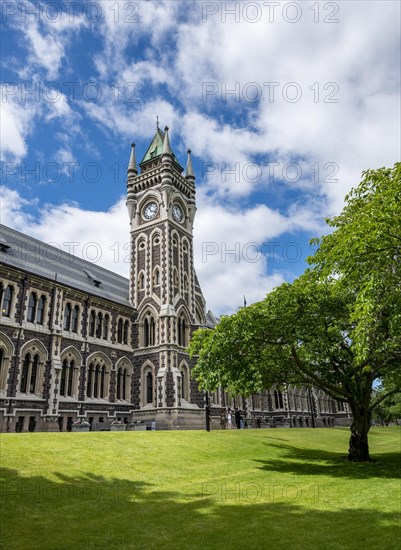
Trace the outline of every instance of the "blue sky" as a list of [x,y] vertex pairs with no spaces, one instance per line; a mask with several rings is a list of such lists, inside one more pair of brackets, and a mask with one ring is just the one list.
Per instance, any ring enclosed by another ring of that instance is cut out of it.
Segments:
[[2,101],[1,105],[2,191],[1,222],[128,276],[127,250],[129,225],[125,205],[125,175],[132,141],[140,158],[155,133],[157,115],[161,126],[169,125],[173,150],[184,166],[187,149],[191,147],[196,174],[198,211],[195,226],[195,263],[208,306],[218,314],[235,311],[246,295],[248,304],[262,298],[271,288],[302,273],[310,251],[309,239],[326,231],[324,218],[340,212],[345,194],[359,182],[362,170],[392,164],[400,158],[400,70],[399,37],[400,3],[395,1],[299,2],[202,2],[198,1],[134,2],[2,2]]

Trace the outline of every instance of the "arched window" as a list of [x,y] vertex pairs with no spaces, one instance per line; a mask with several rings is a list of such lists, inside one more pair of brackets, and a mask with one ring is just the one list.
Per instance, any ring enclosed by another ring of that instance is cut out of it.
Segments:
[[78,328],[79,310],[79,306],[77,305],[75,305],[72,312],[72,319],[71,328],[72,332],[76,333],[78,332]]
[[183,368],[181,371],[181,397],[184,399],[186,399],[186,390],[185,392],[186,386],[186,380],[185,371]]
[[93,363],[91,363],[88,370],[87,387],[87,397],[92,397],[92,387],[93,377],[94,367]]
[[142,271],[139,275],[139,279],[138,284],[139,290],[144,290],[145,288],[145,275]]
[[190,399],[190,379],[188,366],[186,364],[182,364],[180,367],[181,379],[181,398],[187,401],[191,400]]
[[187,324],[183,315],[181,315],[178,319],[177,324],[178,322],[178,345],[184,347],[188,346],[187,345]]
[[74,387],[74,378],[75,364],[74,360],[69,361],[68,359],[63,359],[62,370],[60,384],[60,395],[65,397],[66,396],[72,396]]
[[121,383],[122,371],[121,366],[118,370],[117,375],[117,399],[120,400],[121,398]]
[[152,372],[151,373],[150,370],[146,376],[146,403],[153,403],[153,377]]
[[13,352],[11,347],[9,347],[6,342],[4,348],[0,346],[0,390],[4,391],[7,386],[7,379],[9,370],[10,360]]
[[30,352],[28,352],[25,356],[23,361],[22,368],[20,383],[20,391],[23,393],[27,393],[34,394],[35,392],[38,378],[39,362],[39,355],[36,353],[32,361]]
[[123,339],[123,320],[120,318],[118,321],[117,339],[118,344],[119,343],[122,343]]
[[109,321],[109,316],[107,313],[104,318],[103,325],[103,339],[107,340],[108,339]]
[[65,305],[64,316],[64,321],[63,326],[64,330],[68,331],[70,330],[71,322],[71,305],[72,304],[68,303]]
[[66,383],[66,382],[68,375],[68,363],[67,359],[64,359],[62,366],[61,378],[60,383],[60,395],[63,396],[65,395]]
[[280,391],[274,391],[275,407],[277,409],[282,409],[284,408],[283,403],[283,399],[282,392]]
[[14,288],[12,285],[8,285],[5,290],[3,295],[2,302],[2,315],[5,317],[10,317],[11,311],[12,301]]
[[126,391],[127,373],[127,369],[125,368],[123,373],[122,384],[122,399],[125,400],[127,399]]
[[98,398],[99,396],[99,391],[100,373],[100,369],[99,365],[96,365],[94,377],[94,383],[93,396],[94,398]]
[[32,292],[30,295],[28,305],[27,321],[32,323],[35,321],[37,304],[37,296],[35,292]]
[[22,393],[26,393],[27,391],[28,378],[31,361],[31,356],[28,352],[25,356],[22,367],[22,370],[20,384],[20,390]]
[[154,286],[159,286],[160,284],[160,272],[159,268],[155,268],[154,272],[153,283]]
[[93,337],[95,335],[95,331],[96,315],[94,310],[91,310],[90,314],[89,323],[89,336]]
[[68,377],[67,390],[67,394],[68,396],[72,396],[73,388],[73,381],[75,365],[75,362],[72,360],[70,363]]
[[100,392],[100,398],[102,398],[103,399],[105,395],[105,384],[106,372],[106,368],[107,367],[103,366],[101,372]]
[[109,381],[109,373],[106,366],[102,363],[104,363],[103,359],[99,358],[90,362],[87,374],[87,389],[86,393],[87,397],[97,399],[104,399],[109,395],[107,390]]
[[36,354],[34,357],[31,370],[31,374],[29,382],[29,392],[31,393],[35,393],[36,384],[38,371],[39,355]]
[[103,317],[102,313],[99,312],[97,315],[96,320],[96,336],[97,338],[101,338],[102,336],[102,325]]
[[118,370],[117,379],[117,399],[122,400],[126,400],[127,398],[126,390],[127,380],[127,368],[123,369],[121,366]]
[[43,294],[39,299],[37,309],[36,322],[39,324],[43,324],[44,320],[44,313],[46,301],[46,298]]
[[155,345],[156,341],[155,336],[155,328],[156,326],[154,317],[152,315],[148,314],[145,318],[144,323],[144,346],[147,347]]
[[128,344],[128,339],[129,323],[127,319],[124,323],[123,334],[123,342],[124,344]]

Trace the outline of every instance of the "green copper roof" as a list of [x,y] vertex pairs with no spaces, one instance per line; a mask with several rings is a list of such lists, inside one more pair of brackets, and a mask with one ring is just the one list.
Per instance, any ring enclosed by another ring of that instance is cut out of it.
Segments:
[[158,128],[154,137],[143,158],[141,164],[150,160],[162,154],[164,139],[165,134]]

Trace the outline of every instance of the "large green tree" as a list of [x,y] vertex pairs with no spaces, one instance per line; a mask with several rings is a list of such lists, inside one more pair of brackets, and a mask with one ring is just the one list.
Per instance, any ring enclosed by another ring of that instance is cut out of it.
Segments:
[[[401,360],[401,163],[396,163],[393,168],[385,168],[364,171],[362,182],[347,195],[345,207],[340,215],[326,221],[330,227],[334,228],[334,232],[313,241],[318,247],[315,255],[309,258],[309,262],[322,279],[333,275],[344,281],[347,286],[355,288],[356,298],[352,312],[355,328],[351,334],[358,360],[362,362],[368,357],[372,349],[377,348],[376,335],[380,338],[383,331],[388,330],[394,335],[398,334],[398,338],[389,339],[386,345],[390,361],[395,353]],[[387,375],[399,375],[397,370]]]
[[[214,389],[221,384],[233,393],[251,393],[267,388],[275,383],[309,383],[321,388],[334,398],[348,402],[353,415],[348,458],[355,461],[369,460],[368,434],[373,409],[400,388],[401,340],[401,299],[400,276],[401,242],[401,167],[399,163],[393,168],[366,172],[360,186],[347,197],[347,204],[340,216],[328,222],[335,229],[333,233],[317,241],[319,248],[311,261],[313,268],[291,284],[285,283],[266,296],[264,301],[242,309],[234,315],[224,318],[214,330],[203,329],[195,332],[190,345],[190,354],[198,357],[194,374],[205,388]],[[389,380],[393,388],[372,401],[373,386],[377,380]]]

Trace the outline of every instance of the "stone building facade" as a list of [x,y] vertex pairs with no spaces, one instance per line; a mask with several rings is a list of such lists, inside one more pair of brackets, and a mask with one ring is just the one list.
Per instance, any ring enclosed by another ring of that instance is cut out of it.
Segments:
[[[211,312],[206,313],[204,300],[194,267],[193,242],[193,224],[196,211],[195,178],[189,150],[185,173],[171,149],[167,127],[164,132],[158,129],[138,168],[133,144],[127,172],[127,205],[131,235],[130,280],[2,225],[0,243],[0,431],[69,431],[76,420],[87,420],[93,430],[108,429],[114,420],[129,424],[140,421],[149,428],[152,424],[158,429],[193,429],[205,427],[205,395],[191,376],[193,364],[185,350],[193,331],[202,326],[213,327],[217,321]],[[221,407],[240,407],[250,426],[327,426],[350,421],[347,406],[331,399],[314,389],[288,387],[285,392],[275,389],[247,398],[229,396],[222,389],[211,395],[212,426],[218,427]]]

